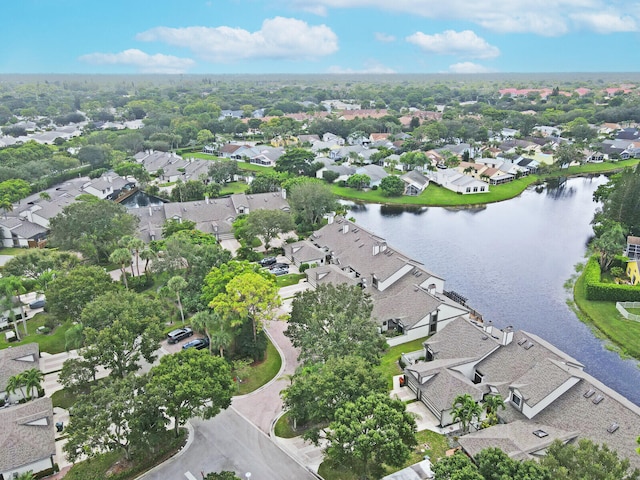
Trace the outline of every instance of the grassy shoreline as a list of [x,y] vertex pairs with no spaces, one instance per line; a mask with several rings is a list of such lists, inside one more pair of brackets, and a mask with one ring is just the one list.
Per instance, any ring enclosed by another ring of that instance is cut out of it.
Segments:
[[638,164],[640,160],[636,159],[614,162],[607,162],[596,164],[587,164],[556,171],[550,173],[530,175],[502,185],[492,186],[489,193],[471,194],[464,195],[456,193],[432,183],[420,196],[385,197],[381,190],[358,191],[347,187],[332,186],[333,193],[341,199],[361,202],[403,206],[475,207],[507,200],[517,197],[531,184],[540,184],[548,180],[561,177],[575,177],[596,174],[614,173],[628,167]]
[[573,297],[579,319],[593,329],[595,336],[606,339],[623,357],[632,357],[640,362],[640,322],[624,319],[616,309],[615,302],[599,301],[589,301],[585,296],[584,271],[577,280],[573,289]]

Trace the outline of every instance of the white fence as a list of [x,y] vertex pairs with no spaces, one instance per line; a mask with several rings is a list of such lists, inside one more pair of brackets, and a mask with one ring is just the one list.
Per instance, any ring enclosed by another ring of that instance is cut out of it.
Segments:
[[616,302],[616,308],[625,319],[636,321],[640,322],[640,315],[630,313],[626,310],[627,308],[640,309],[640,302]]

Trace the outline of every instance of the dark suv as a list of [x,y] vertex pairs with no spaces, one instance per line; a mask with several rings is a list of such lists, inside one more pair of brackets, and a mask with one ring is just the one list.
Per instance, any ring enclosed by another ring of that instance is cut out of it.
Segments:
[[169,344],[174,344],[180,341],[193,335],[193,329],[187,327],[176,329],[168,333],[167,338]]
[[260,265],[264,267],[272,265],[276,263],[277,261],[276,257],[265,257],[258,262]]
[[209,341],[207,337],[203,337],[205,338],[199,338],[191,340],[183,345],[182,348],[184,350],[192,348],[199,350],[207,348],[209,345]]

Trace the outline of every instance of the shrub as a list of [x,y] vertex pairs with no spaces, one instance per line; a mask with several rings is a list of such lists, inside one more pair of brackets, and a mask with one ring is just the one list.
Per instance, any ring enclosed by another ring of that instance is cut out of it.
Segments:
[[302,263],[299,268],[300,273],[304,273],[306,270],[310,268],[310,265],[307,263]]
[[606,283],[601,283],[601,272],[598,260],[598,256],[594,255],[588,260],[584,273],[584,278],[586,298],[592,301],[609,301],[613,302],[620,301],[640,301],[640,287],[628,285],[622,285]]
[[617,267],[611,267],[610,270],[610,274],[614,277],[622,277],[624,274],[624,269],[616,266]]
[[252,262],[258,261],[262,258],[261,254],[246,246],[242,246],[237,250],[236,254],[236,258],[240,260],[246,260]]
[[371,190],[375,191],[376,190],[379,188],[378,185],[373,185],[371,188]]

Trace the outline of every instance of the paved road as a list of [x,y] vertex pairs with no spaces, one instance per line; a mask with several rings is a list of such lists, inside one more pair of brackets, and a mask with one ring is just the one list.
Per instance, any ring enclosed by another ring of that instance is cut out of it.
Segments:
[[210,420],[204,421],[196,419],[191,421],[195,431],[192,445],[184,453],[141,477],[141,480],[166,480],[201,479],[200,473],[216,472],[224,470],[234,471],[242,478],[250,471],[252,480],[313,480],[318,478],[294,461],[266,436],[233,409],[229,408]]

